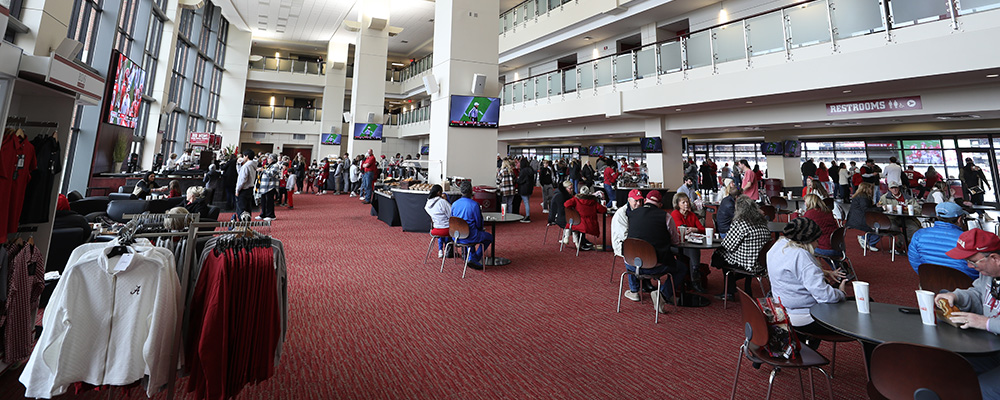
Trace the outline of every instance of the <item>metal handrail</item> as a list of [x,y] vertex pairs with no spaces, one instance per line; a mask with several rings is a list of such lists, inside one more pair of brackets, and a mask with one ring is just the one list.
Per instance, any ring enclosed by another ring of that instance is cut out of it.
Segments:
[[275,106],[252,104],[244,104],[243,117],[247,118],[293,121],[313,121],[317,122],[321,121],[322,115],[322,109],[318,108]]
[[[324,62],[307,61],[281,57],[262,56],[263,58],[259,61],[249,61],[249,68],[258,70],[287,72],[308,74],[313,75],[325,75],[326,63]],[[297,65],[302,67],[297,69]],[[285,68],[282,66],[288,66]]]

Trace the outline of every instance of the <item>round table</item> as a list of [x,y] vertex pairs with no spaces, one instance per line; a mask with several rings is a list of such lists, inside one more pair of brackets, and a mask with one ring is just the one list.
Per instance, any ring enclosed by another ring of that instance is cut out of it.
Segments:
[[768,228],[770,232],[775,233],[783,233],[784,229],[788,224],[789,223],[783,222],[768,222]]
[[516,222],[524,219],[523,215],[508,213],[504,215],[498,212],[482,212],[484,221],[491,223],[491,233],[494,239],[493,245],[491,247],[491,252],[489,257],[484,257],[484,265],[489,266],[498,266],[507,265],[513,262],[509,259],[495,256],[496,242],[497,244],[496,225],[497,222]]
[[[678,306],[685,307],[704,307],[711,304],[711,300],[708,298],[695,293],[686,292],[679,295]],[[686,249],[709,250],[717,249],[722,247],[722,239],[713,239],[710,244],[692,242],[685,240],[675,245],[675,247]]]
[[722,239],[715,238],[711,243],[699,243],[691,242],[686,240],[676,245],[676,247],[683,248],[693,249],[708,250],[717,249],[722,247]]

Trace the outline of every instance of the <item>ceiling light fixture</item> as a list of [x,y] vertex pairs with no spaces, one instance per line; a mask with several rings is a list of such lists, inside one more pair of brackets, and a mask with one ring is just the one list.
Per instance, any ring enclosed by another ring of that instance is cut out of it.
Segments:
[[752,100],[748,100],[747,102],[746,100],[746,104],[753,104],[753,101]]
[[995,78],[1000,77],[1000,74],[990,74],[985,77],[989,78]]
[[406,65],[405,64],[397,62],[392,62],[391,65],[393,66],[397,66],[401,67]]
[[585,36],[583,39],[586,41],[591,41],[592,39],[592,37],[590,36]]
[[674,110],[678,112],[681,111],[683,110],[680,108],[677,108]]
[[842,93],[846,93],[844,94],[850,93],[853,91],[851,90],[843,90]]

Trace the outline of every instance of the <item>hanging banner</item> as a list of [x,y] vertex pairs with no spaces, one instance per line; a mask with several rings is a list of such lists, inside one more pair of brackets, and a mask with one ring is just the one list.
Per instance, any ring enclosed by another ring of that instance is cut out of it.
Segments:
[[897,111],[916,110],[922,109],[921,96],[909,96],[904,97],[856,101],[839,103],[831,103],[825,104],[829,115],[841,115]]
[[196,132],[192,132],[190,135],[189,144],[192,145],[209,146],[211,139],[212,133]]

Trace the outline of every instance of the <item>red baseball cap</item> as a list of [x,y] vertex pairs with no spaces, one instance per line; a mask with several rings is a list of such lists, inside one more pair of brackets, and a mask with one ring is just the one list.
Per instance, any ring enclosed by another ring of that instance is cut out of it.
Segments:
[[1000,238],[996,235],[978,228],[974,228],[961,234],[958,239],[956,247],[946,253],[950,257],[956,259],[966,259],[980,252],[990,252],[1000,250]]
[[651,201],[653,201],[659,203],[662,201],[662,197],[661,193],[657,190],[652,190],[646,194],[646,200]]
[[630,199],[637,200],[643,200],[644,198],[640,190],[636,189],[632,189],[628,194],[628,198]]

